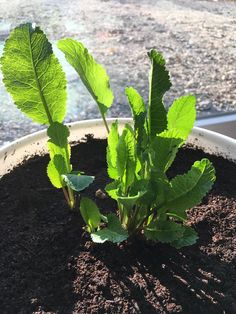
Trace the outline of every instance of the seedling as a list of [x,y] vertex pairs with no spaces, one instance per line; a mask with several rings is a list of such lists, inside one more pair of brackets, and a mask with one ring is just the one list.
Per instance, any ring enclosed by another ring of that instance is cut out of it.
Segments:
[[42,31],[39,27],[34,27],[28,23],[15,28],[11,33],[5,43],[3,55],[1,59],[1,64],[3,76],[3,81],[7,90],[11,95],[16,105],[23,113],[34,121],[48,126],[47,132],[49,139],[47,143],[50,156],[50,161],[47,168],[47,174],[53,186],[63,191],[68,204],[71,209],[75,207],[75,191],[78,192],[86,188],[93,181],[95,177],[83,175],[78,171],[74,171],[70,162],[71,149],[68,143],[69,129],[63,122],[66,112],[66,100],[67,96],[66,89],[67,84],[65,75],[59,62],[53,53],[51,45]]
[[191,95],[183,96],[175,100],[167,113],[162,99],[171,86],[169,74],[166,68],[163,56],[155,50],[151,50],[148,54],[151,64],[149,99],[148,107],[140,95],[133,87],[126,88],[126,93],[133,117],[133,125],[126,124],[121,134],[118,129],[118,122],[113,123],[110,130],[106,121],[105,114],[111,103],[112,94],[109,84],[109,80],[105,71],[93,58],[82,44],[72,39],[65,39],[60,41],[58,46],[64,53],[67,60],[75,69],[83,82],[97,103],[108,132],[107,160],[108,174],[113,181],[106,186],[106,192],[117,201],[117,214],[111,213],[106,216],[102,214],[94,202],[86,198],[81,199],[80,211],[94,242],[102,243],[106,241],[118,243],[139,232],[143,232],[147,239],[168,243],[177,248],[194,244],[198,237],[196,231],[186,224],[187,217],[186,210],[200,203],[202,199],[211,188],[215,180],[215,170],[209,159],[204,159],[195,162],[186,174],[178,175],[170,180],[167,173],[174,160],[179,149],[185,142],[194,125],[196,116],[195,97]]

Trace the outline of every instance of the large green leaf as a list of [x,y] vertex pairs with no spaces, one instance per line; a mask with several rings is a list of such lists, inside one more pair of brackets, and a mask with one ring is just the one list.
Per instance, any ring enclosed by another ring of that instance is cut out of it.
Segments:
[[110,88],[109,78],[105,70],[101,65],[96,62],[92,56],[84,46],[79,42],[75,40],[67,38],[69,39],[63,39],[58,42],[58,48],[64,53],[66,58],[68,62],[72,65],[79,75],[82,81],[98,105],[101,113],[104,116],[106,112],[111,105],[113,101],[113,94]]
[[161,210],[159,209],[163,207],[161,206],[166,203],[167,199],[167,195],[169,190],[169,181],[165,174],[164,174],[161,172],[156,171],[152,171],[151,173],[151,177],[150,181],[149,190],[150,200],[153,200],[153,206],[157,208],[157,210]]
[[175,100],[171,107],[170,108],[167,115],[168,124],[168,128],[169,130],[173,129],[177,129],[182,138],[185,139],[187,138],[194,125],[194,124],[196,117],[196,110],[195,106],[196,104],[196,100],[195,96],[189,95],[185,96],[183,96]]
[[107,216],[108,222],[107,227],[91,234],[91,239],[92,237],[93,242],[99,243],[103,243],[107,241],[109,241],[115,243],[119,243],[125,241],[128,237],[128,232],[124,229],[122,227],[120,222],[118,218],[115,214],[110,214]]
[[145,142],[147,134],[146,133],[146,108],[143,100],[139,93],[133,88],[128,86],[125,90],[128,99],[132,112],[134,123],[134,128],[136,136],[137,142],[137,149],[141,151],[141,148],[145,146]]
[[31,24],[23,24],[16,28],[11,32],[9,37],[6,41],[3,54],[1,61],[3,77],[3,81],[7,90],[11,95],[17,107],[24,113],[33,120],[39,123],[48,124],[56,121],[60,122],[64,119],[66,110],[66,82],[65,75],[59,62],[53,53],[51,45],[42,31],[38,27],[33,28]]
[[151,240],[158,241],[159,241],[163,243],[170,243],[174,241],[183,236],[184,230],[183,226],[180,224],[175,223],[174,221],[168,220],[160,220],[156,221],[153,221],[146,227],[144,232],[146,237]]
[[91,200],[87,198],[82,198],[80,204],[80,211],[83,218],[83,219],[88,226],[89,227],[89,231],[91,232],[99,226],[101,222],[101,215],[99,210],[96,204]]
[[190,208],[200,203],[202,199],[211,188],[215,180],[215,170],[211,162],[207,159],[203,159],[200,161],[196,161],[191,168],[187,173],[183,175],[179,175],[170,181],[170,189],[167,198],[168,200],[165,206],[169,211],[183,218],[186,218],[185,210]]
[[170,130],[166,130],[161,133],[153,139],[152,144],[152,148],[154,152],[152,159],[154,170],[162,172],[166,172],[173,162],[177,153],[179,148],[184,144],[184,141],[179,133],[176,129],[172,129]]
[[108,169],[108,173],[109,177],[113,179],[117,179],[119,176],[117,168],[117,147],[119,139],[118,127],[118,123],[116,120],[116,122],[112,124],[108,137],[108,142],[106,156]]
[[65,174],[62,176],[67,185],[68,186],[73,190],[79,192],[83,190],[87,187],[94,181],[94,177],[92,176],[71,174]]
[[121,136],[120,135],[117,147],[117,168],[120,179],[121,178],[126,189],[134,181],[136,168],[136,153],[135,140],[133,131],[130,126],[126,124]]
[[160,53],[155,50],[151,50],[148,54],[151,61],[152,69],[151,67],[150,80],[149,103],[148,117],[149,115],[149,129],[151,137],[154,137],[156,134],[161,132],[166,129],[167,125],[167,121],[166,112],[163,102],[163,97],[166,91],[168,91],[171,86],[170,78],[169,73],[166,69],[165,65],[165,61],[163,57]]
[[117,163],[116,161],[117,171],[120,178],[121,178],[124,176],[126,168],[127,152],[126,144],[125,139],[125,135],[126,137],[127,130],[124,129],[119,139],[116,150],[117,150]]
[[127,96],[134,118],[135,120],[141,113],[145,113],[146,112],[146,108],[143,100],[139,93],[134,88],[130,87],[126,87],[125,92]]
[[186,226],[183,226],[184,230],[183,235],[179,238],[175,240],[171,243],[171,245],[178,249],[182,248],[182,247],[191,245],[195,244],[198,238],[198,236],[195,230],[190,227]]

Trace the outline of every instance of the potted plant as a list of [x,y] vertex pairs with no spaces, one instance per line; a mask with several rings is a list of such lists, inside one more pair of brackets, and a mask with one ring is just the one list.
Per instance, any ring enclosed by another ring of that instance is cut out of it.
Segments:
[[[97,129],[102,133],[100,139],[89,136],[71,149],[69,145],[69,128],[62,123],[65,114],[66,84],[63,72],[44,33],[30,24],[25,24],[14,29],[6,43],[1,61],[4,82],[19,109],[36,121],[49,125],[47,132],[49,156],[34,156],[1,179],[2,218],[4,259],[7,263],[3,270],[3,309],[6,313],[14,311],[18,312],[103,313],[170,313],[183,312],[214,313],[234,310],[235,272],[233,267],[234,239],[230,224],[236,220],[234,210],[236,202],[232,189],[234,180],[228,176],[236,170],[234,163],[221,157],[210,155],[192,146],[183,147],[195,121],[195,97],[185,96],[175,100],[167,114],[163,104],[163,94],[172,86],[163,56],[153,49],[149,54],[151,65],[149,107],[145,106],[141,96],[132,88],[127,88],[126,92],[133,116],[133,124],[126,121],[110,121],[106,119],[106,112],[113,102],[113,96],[106,72],[79,42],[69,39],[59,41],[59,46],[97,103],[105,127],[101,130],[101,121],[97,121],[90,130],[91,123],[85,122],[71,127],[72,135],[79,140],[89,132],[98,137]],[[213,148],[220,136],[196,128],[191,139],[198,133],[202,133],[198,145],[214,136]],[[31,148],[45,139],[45,133],[40,132],[35,137],[23,139],[23,143],[29,142]],[[231,152],[231,158],[235,158],[235,143],[226,137],[222,137]],[[9,152],[22,144],[15,143],[7,149],[5,160],[9,160]],[[215,179],[215,167],[218,178],[212,191],[206,196]],[[46,167],[49,180],[58,190],[51,188],[44,171]],[[66,202],[62,199],[58,189],[62,189]],[[104,138],[104,131],[108,133],[107,142]],[[66,203],[71,209],[66,211]]]

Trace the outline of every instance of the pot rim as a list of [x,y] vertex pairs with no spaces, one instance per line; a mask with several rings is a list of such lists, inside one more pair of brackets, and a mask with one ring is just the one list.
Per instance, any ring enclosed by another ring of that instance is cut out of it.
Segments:
[[[236,145],[236,139],[234,139],[230,137],[217,132],[206,129],[205,129],[201,127],[194,126],[192,130],[192,133],[199,133],[203,132],[204,134],[209,136],[213,139],[214,138],[218,138],[228,142],[229,143],[233,145]],[[45,127],[45,129],[34,132],[23,136],[7,144],[0,147],[0,153],[1,153],[11,146],[20,142],[25,142],[26,140],[34,138],[35,139],[47,135],[46,133],[47,129]],[[102,122],[101,126],[105,126],[103,124],[103,120],[98,118],[99,119],[90,119],[78,121],[71,122],[66,124],[70,129],[71,127],[79,125],[89,127],[99,123]],[[129,123],[133,121],[132,118],[107,118],[108,125],[110,125],[117,120],[121,123],[126,124],[124,123]]]
[[[41,154],[46,152],[46,145],[47,139],[46,128],[17,139],[6,145],[0,148],[0,176],[7,172],[6,169],[11,170],[18,164],[28,157],[28,158],[37,154]],[[206,152],[220,155],[231,160],[236,161],[236,139],[234,139],[216,132],[198,127],[194,127],[187,141],[201,148]],[[93,133],[96,137],[105,138],[107,133],[102,119],[92,119],[88,120],[78,121],[66,124],[71,130],[69,141],[73,142],[82,138],[87,134]],[[107,118],[108,125],[110,125],[118,119],[120,129],[127,123],[132,123],[132,118]],[[18,158],[14,156],[16,152],[19,156],[18,161],[13,164],[13,160]],[[6,159],[12,159],[7,164]]]

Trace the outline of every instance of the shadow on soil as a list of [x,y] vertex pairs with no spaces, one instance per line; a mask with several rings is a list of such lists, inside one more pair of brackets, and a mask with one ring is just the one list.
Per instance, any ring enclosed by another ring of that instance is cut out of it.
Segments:
[[[179,251],[163,245],[150,246],[140,241],[138,243],[132,244],[125,250],[118,247],[113,247],[110,253],[113,258],[108,258],[98,248],[95,254],[96,258],[100,259],[107,267],[109,271],[110,283],[115,282],[123,292],[124,298],[132,302],[138,313],[198,313],[234,313],[236,306],[233,296],[230,291],[236,284],[235,271],[232,266],[219,260],[218,258],[202,253],[198,245]],[[111,299],[111,291],[107,288],[104,292],[104,298]],[[205,240],[200,245],[207,244],[208,240],[205,235]]]

